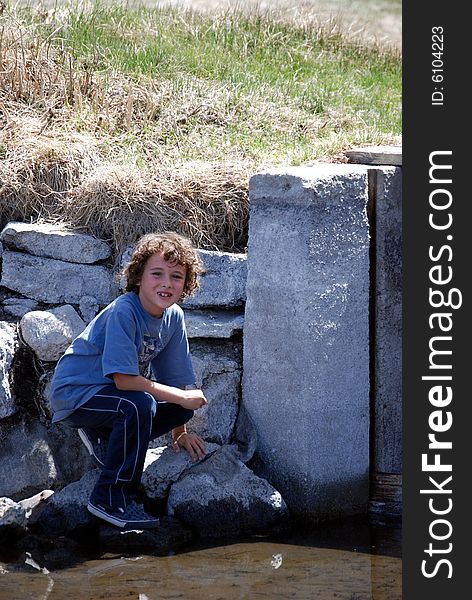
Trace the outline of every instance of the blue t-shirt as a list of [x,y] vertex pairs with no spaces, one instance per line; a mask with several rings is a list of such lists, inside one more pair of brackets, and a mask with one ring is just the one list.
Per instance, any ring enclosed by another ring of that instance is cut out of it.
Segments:
[[103,387],[113,382],[112,374],[142,375],[169,386],[182,387],[195,384],[195,376],[192,366],[182,308],[175,304],[165,310],[161,318],[154,317],[145,311],[136,293],[129,292],[120,296],[96,316],[79,336],[75,339],[57,364],[51,385],[49,396],[52,409],[54,411],[53,422],[61,421],[90,399]]

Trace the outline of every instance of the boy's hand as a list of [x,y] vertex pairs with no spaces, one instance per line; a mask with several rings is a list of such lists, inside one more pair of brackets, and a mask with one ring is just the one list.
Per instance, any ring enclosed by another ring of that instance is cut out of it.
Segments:
[[196,390],[182,390],[182,394],[180,404],[184,408],[192,410],[196,410],[207,404],[207,401],[202,391],[202,390],[194,389]]
[[205,444],[202,438],[194,433],[182,432],[173,440],[172,447],[175,453],[180,452],[180,448],[185,448],[188,452],[192,460],[192,461],[201,460],[206,454]]

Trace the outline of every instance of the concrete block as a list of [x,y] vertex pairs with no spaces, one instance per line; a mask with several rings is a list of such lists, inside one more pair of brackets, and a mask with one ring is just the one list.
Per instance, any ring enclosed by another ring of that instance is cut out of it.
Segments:
[[278,489],[295,515],[314,520],[366,511],[368,498],[369,456],[369,231],[367,215],[368,189],[368,169],[357,165],[321,164],[316,166],[273,170],[253,176],[250,181],[250,206],[247,293],[244,334],[243,403],[256,428],[258,441],[254,462],[257,473],[266,478]]

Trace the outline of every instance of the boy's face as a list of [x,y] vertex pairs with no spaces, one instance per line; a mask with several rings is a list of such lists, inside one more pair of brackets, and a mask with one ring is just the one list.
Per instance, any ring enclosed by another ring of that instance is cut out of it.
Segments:
[[156,253],[149,258],[146,263],[143,272],[139,285],[139,291],[138,295],[142,305],[147,312],[153,316],[159,317],[163,315],[164,310],[179,300],[184,288],[186,276],[186,267],[176,263],[171,263],[166,261],[161,253]]

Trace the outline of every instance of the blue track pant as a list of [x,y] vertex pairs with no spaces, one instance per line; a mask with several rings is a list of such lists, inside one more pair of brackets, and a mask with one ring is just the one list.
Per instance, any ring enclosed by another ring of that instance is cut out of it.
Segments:
[[149,393],[118,390],[113,384],[103,388],[92,398],[63,421],[76,428],[84,428],[100,437],[109,438],[106,463],[91,495],[90,501],[117,507],[126,507],[133,499],[137,491],[141,480],[146,452],[150,441],[186,423],[193,416],[193,412],[175,404],[156,401]]

